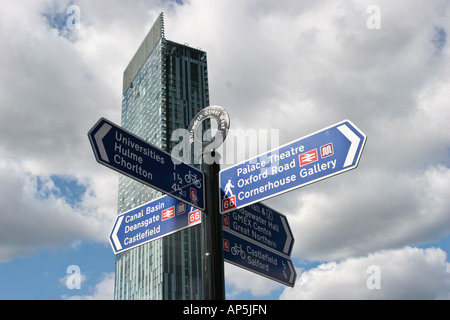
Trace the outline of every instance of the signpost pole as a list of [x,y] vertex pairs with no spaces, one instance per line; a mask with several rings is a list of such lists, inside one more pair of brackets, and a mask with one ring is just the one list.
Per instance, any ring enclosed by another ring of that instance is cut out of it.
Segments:
[[217,157],[214,151],[209,151],[203,155],[202,169],[205,175],[206,205],[206,209],[203,213],[202,220],[202,251],[203,255],[202,259],[203,265],[203,300],[225,300],[224,262],[223,254],[222,225],[222,217],[219,211],[219,203],[218,184],[220,165],[215,161],[211,161]]

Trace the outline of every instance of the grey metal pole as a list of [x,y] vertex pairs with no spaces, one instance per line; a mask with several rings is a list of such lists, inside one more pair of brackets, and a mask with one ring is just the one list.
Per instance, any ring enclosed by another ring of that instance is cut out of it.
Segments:
[[208,165],[206,162],[210,163],[213,161],[204,161],[210,159],[214,159],[217,155],[214,150],[203,155],[202,169],[205,174],[206,211],[202,213],[202,221],[203,275],[203,300],[225,300],[224,262],[223,253],[222,224],[222,218],[219,211],[219,178],[220,164],[214,162]]

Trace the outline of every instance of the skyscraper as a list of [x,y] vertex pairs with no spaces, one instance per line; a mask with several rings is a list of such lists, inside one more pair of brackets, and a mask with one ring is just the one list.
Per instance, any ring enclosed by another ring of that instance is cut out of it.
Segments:
[[[176,142],[171,141],[172,131],[179,128],[187,128],[191,120],[200,110],[209,105],[209,99],[206,52],[176,43],[165,39],[163,14],[161,13],[123,74],[122,127],[170,153]],[[200,226],[198,225],[141,246],[118,255],[116,259],[115,299],[202,299],[201,234]],[[161,193],[127,177],[119,176],[118,214],[161,196]]]

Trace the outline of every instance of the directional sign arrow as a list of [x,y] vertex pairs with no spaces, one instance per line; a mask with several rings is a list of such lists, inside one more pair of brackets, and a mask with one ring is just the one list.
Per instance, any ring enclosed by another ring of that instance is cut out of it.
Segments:
[[201,223],[201,211],[194,208],[184,202],[168,196],[164,196],[157,199],[130,210],[118,216],[114,224],[109,237],[111,246],[115,254],[121,253],[125,251],[184,229],[195,225]]
[[224,257],[225,261],[276,281],[288,286],[292,287],[294,286],[297,274],[291,260],[286,256],[274,252],[252,241],[247,240],[247,238],[241,237],[225,229],[223,230],[224,252]]
[[366,140],[366,135],[349,120],[346,120],[246,161],[222,170],[219,175],[220,183],[219,191],[221,196],[220,211],[226,213],[304,186],[356,168],[363,150]]
[[279,253],[290,256],[294,245],[294,238],[286,217],[273,209],[268,207],[261,203],[256,203],[224,215],[223,218],[223,227],[225,231],[229,231],[237,233],[241,237],[257,242],[261,245]]
[[179,161],[174,163],[170,154],[140,138],[111,122],[103,118],[101,118],[88,133],[89,138],[97,161],[106,166],[125,175],[182,201],[184,201],[197,208],[204,210],[205,206],[204,201],[205,197],[204,182],[204,176],[203,172],[194,167]]

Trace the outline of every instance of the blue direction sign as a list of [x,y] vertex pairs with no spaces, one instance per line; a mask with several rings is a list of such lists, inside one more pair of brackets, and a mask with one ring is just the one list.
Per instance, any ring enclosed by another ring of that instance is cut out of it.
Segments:
[[286,285],[292,287],[294,286],[297,274],[291,260],[286,256],[278,254],[244,238],[239,237],[235,234],[224,229],[223,231],[224,253],[224,257],[225,261],[238,266]]
[[114,224],[109,237],[110,243],[115,254],[118,254],[135,247],[195,225],[201,223],[201,211],[189,205],[184,202],[168,196],[164,196],[135,208],[118,216]]
[[204,192],[204,176],[203,172],[192,166],[186,164],[180,161],[174,162],[170,154],[151,144],[107,120],[102,117],[89,132],[88,134],[96,159],[100,163],[110,168],[128,176],[140,182],[156,189],[173,197],[186,202],[193,206],[202,210],[205,210],[204,200],[205,196]]
[[241,237],[257,242],[261,245],[279,253],[290,256],[293,248],[294,238],[286,217],[280,213],[260,203],[256,203],[240,209],[236,210],[231,213],[226,213],[223,217],[223,229],[237,233]]
[[223,213],[238,209],[263,200],[356,168],[366,141],[366,135],[361,131],[348,119],[334,125],[285,145],[261,155],[221,171],[219,175],[220,183],[220,211]]

